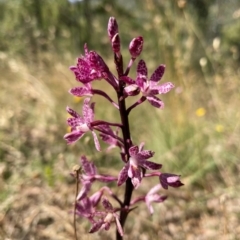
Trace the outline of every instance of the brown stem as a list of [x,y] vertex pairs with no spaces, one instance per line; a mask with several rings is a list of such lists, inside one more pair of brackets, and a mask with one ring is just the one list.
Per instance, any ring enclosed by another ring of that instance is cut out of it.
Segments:
[[73,171],[75,175],[76,181],[75,199],[74,208],[74,220],[73,218],[74,226],[74,232],[75,240],[78,240],[77,234],[76,219],[76,211],[77,201],[77,197],[79,189],[79,175],[81,171],[81,167],[79,165],[75,165],[73,168]]

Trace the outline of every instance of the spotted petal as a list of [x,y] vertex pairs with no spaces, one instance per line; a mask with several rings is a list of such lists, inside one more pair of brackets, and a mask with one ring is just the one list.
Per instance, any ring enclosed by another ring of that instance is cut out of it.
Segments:
[[130,156],[134,156],[138,154],[139,150],[139,147],[137,146],[132,146],[131,148],[130,146],[129,152]]
[[146,64],[144,60],[140,60],[137,67],[137,78],[143,78],[141,77],[146,78],[147,78],[148,71],[147,68]]
[[87,156],[82,156],[80,160],[81,161],[81,165],[83,169],[84,172],[88,175],[94,175],[98,172],[97,171],[95,164],[91,161],[88,161],[86,157]]
[[160,109],[164,108],[164,103],[158,98],[154,96],[147,96],[147,100],[149,101],[151,105],[157,108],[161,108]]
[[90,76],[91,73],[91,69],[88,63],[83,59],[82,58],[78,58],[78,62],[76,67],[74,66],[70,67],[70,70],[74,72],[75,76],[77,81],[84,83],[84,84],[89,82],[95,79]]
[[104,223],[103,220],[100,220],[94,223],[93,224],[93,225],[89,231],[89,233],[93,233],[99,230]]
[[69,114],[75,118],[81,118],[81,116],[75,111],[69,107],[66,108],[66,109]]
[[125,181],[126,183],[126,181],[128,177],[128,173],[129,163],[125,164],[125,165],[120,172],[118,176],[118,186],[122,185]]
[[154,71],[155,72],[151,75],[150,80],[151,85],[155,85],[154,84],[156,85],[161,79],[165,71],[165,65],[161,65]]
[[154,152],[149,150],[144,150],[136,154],[135,158],[138,160],[145,160],[151,158],[154,154]]
[[157,170],[161,168],[162,166],[162,164],[155,163],[150,161],[139,161],[139,162],[138,164],[144,168],[150,170]]
[[83,117],[86,123],[91,123],[93,121],[94,115],[94,103],[92,103],[89,107],[90,98],[86,98],[84,101],[83,108]]
[[135,81],[131,78],[127,76],[123,76],[119,78],[121,79],[119,80],[121,80],[128,84],[135,84]]
[[112,204],[107,200],[109,199],[103,198],[102,203],[106,211],[107,210],[109,212],[113,212],[113,208]]
[[66,143],[71,144],[75,142],[81,138],[81,137],[86,133],[78,130],[75,130],[70,133],[66,134],[65,133],[64,139],[68,142]]
[[85,86],[83,87],[76,87],[69,90],[69,94],[70,93],[75,96],[79,97],[86,96],[91,96],[89,97],[93,96],[91,88]]
[[79,125],[84,124],[84,121],[82,117],[77,117],[79,118],[68,118],[67,121],[68,125],[72,127],[75,127]]
[[164,83],[160,85],[152,87],[151,91],[152,89],[151,93],[155,95],[158,94],[165,94],[171,90],[171,89],[175,87],[174,86],[171,82],[168,82]]

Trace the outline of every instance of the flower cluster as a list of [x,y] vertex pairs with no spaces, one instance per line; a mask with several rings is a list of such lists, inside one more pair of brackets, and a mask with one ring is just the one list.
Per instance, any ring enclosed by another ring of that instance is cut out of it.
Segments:
[[[112,73],[100,55],[94,51],[89,51],[85,43],[85,54],[77,59],[77,65],[69,68],[75,74],[76,80],[82,84],[69,90],[70,94],[79,97],[85,97],[82,109],[82,115],[67,106],[67,112],[72,116],[67,119],[67,123],[70,127],[71,131],[64,136],[69,145],[76,142],[89,132],[91,132],[97,152],[101,150],[99,140],[100,139],[109,145],[108,151],[116,147],[120,149],[120,160],[123,166],[119,172],[118,176],[114,176],[98,174],[95,164],[87,159],[83,154],[80,159],[80,163],[82,167],[82,173],[78,175],[78,180],[82,186],[77,196],[75,214],[84,217],[89,220],[92,226],[89,232],[92,233],[101,229],[108,230],[114,222],[117,228],[117,239],[121,239],[124,233],[123,227],[129,213],[134,210],[137,202],[144,201],[151,214],[154,212],[152,205],[153,202],[158,203],[163,202],[167,197],[160,194],[158,190],[170,187],[176,188],[183,185],[180,180],[180,176],[175,174],[160,172],[162,164],[148,160],[154,157],[154,152],[150,150],[144,150],[144,143],[133,143],[129,126],[129,115],[132,110],[147,100],[153,107],[161,109],[164,107],[164,103],[157,95],[164,94],[170,91],[174,86],[171,82],[159,84],[165,70],[165,65],[160,65],[148,79],[148,70],[144,60],[140,60],[137,65],[136,79],[132,79],[128,75],[133,64],[142,52],[144,40],[141,36],[135,38],[130,42],[129,47],[130,59],[126,69],[123,68],[123,61],[121,51],[121,43],[116,18],[110,17],[108,25],[108,34],[114,55],[114,60],[117,72],[117,77]],[[100,95],[109,101],[120,115],[121,122],[117,123],[95,119],[94,111],[95,103],[91,101],[91,97],[95,95]],[[107,183],[112,182],[116,182],[116,186],[121,187],[125,182],[125,193],[123,201],[108,187],[104,186],[92,195],[90,195],[92,184],[96,181]],[[149,177],[158,177],[157,185],[153,186],[145,195],[132,199],[132,192],[141,186],[142,181]],[[113,101],[109,95],[104,90],[92,88],[94,80],[103,80],[107,81],[116,93],[117,98],[117,102]],[[133,104],[127,108],[126,105],[126,99],[140,94],[140,98]],[[120,205],[116,208],[110,201],[109,197]]]

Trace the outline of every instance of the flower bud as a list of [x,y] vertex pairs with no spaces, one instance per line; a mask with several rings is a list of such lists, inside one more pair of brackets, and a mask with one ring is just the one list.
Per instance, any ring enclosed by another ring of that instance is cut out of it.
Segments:
[[118,25],[116,19],[114,17],[110,17],[109,19],[108,26],[107,31],[108,29],[108,35],[111,40],[112,40],[112,39],[118,32]]
[[111,41],[113,52],[118,53],[120,52],[120,38],[118,33],[116,33],[111,40]]
[[162,186],[164,189],[168,189],[168,186],[170,186],[174,188],[177,188],[183,186],[181,185],[185,185],[180,181],[180,175],[173,174],[169,173],[162,173],[159,178],[160,178],[160,182]]
[[129,47],[129,51],[132,57],[133,58],[135,59],[136,58],[140,55],[143,48],[143,42],[144,42],[142,37],[140,36],[136,38],[135,38],[130,42]]

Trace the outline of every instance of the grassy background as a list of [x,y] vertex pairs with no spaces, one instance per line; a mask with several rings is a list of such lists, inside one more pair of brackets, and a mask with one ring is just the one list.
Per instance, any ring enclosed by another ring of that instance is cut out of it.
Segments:
[[[181,174],[185,187],[164,192],[170,198],[163,204],[155,205],[155,213],[151,218],[143,204],[130,216],[125,230],[127,239],[212,239],[216,237],[220,239],[237,239],[240,234],[239,182],[240,130],[239,118],[240,86],[239,82],[240,42],[239,20],[240,14],[240,1],[174,1],[106,1],[83,1],[72,4],[64,0],[54,1],[13,0],[0,2],[1,15],[0,44],[0,197],[0,239],[73,239],[72,215],[68,213],[73,207],[75,184],[69,174],[82,153],[88,155],[104,173],[115,172],[121,167],[117,151],[96,153],[90,135],[85,137],[74,146],[67,146],[62,136],[68,131],[65,122],[67,115],[65,109],[67,105],[81,112],[82,100],[72,98],[67,92],[70,88],[78,85],[68,67],[75,64],[75,60],[82,51],[84,42],[88,43],[90,48],[99,52],[114,71],[111,52],[106,31],[108,16],[115,16],[119,24],[123,53],[127,64],[129,57],[127,49],[130,39],[141,34],[145,41],[144,50],[141,57],[147,62],[150,74],[161,63],[165,63],[167,67],[163,81],[172,81],[176,87],[172,92],[161,97],[165,103],[165,110],[150,109],[147,102],[133,111],[130,116],[133,141],[137,144],[144,140],[147,149],[155,150],[155,161],[163,163],[163,171]],[[96,103],[96,118],[101,119],[118,120],[115,110],[104,100],[94,96]],[[113,239],[114,230],[91,235],[86,234],[90,225],[84,220],[78,219],[78,229],[81,239]],[[146,192],[154,183],[145,181],[138,194]],[[107,89],[107,84],[99,81],[98,86]],[[135,67],[129,74],[135,77]],[[122,189],[114,189],[121,195]]]

